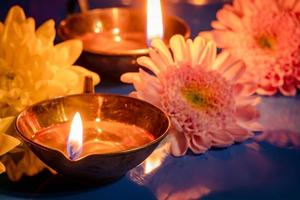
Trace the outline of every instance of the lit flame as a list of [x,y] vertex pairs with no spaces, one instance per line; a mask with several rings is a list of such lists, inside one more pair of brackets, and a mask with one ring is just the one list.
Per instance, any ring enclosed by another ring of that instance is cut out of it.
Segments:
[[67,151],[68,155],[71,160],[76,160],[80,155],[82,151],[83,137],[83,126],[80,114],[77,112],[76,112],[72,121],[69,135],[67,143]]
[[162,39],[163,37],[163,24],[162,13],[161,4],[160,0],[148,0],[147,3],[147,38],[149,43],[152,39],[158,38]]

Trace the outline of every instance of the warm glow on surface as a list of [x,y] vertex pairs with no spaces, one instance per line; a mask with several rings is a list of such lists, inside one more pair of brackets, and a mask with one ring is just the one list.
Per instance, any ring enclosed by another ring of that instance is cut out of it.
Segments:
[[204,5],[210,2],[208,1],[210,0],[188,0],[188,2],[194,5]]
[[81,117],[79,113],[77,112],[76,112],[72,121],[69,136],[67,142],[67,152],[70,159],[73,160],[77,159],[80,155],[82,150],[83,138],[83,126]]
[[163,38],[163,24],[162,13],[161,4],[160,0],[148,0],[147,3],[147,35],[148,41],[150,41],[155,38]]
[[149,157],[149,158],[145,160],[145,164],[144,173],[147,174],[148,174],[161,165],[162,161],[163,160],[158,157]]
[[155,170],[156,169],[162,164],[165,159],[167,155],[168,150],[166,149],[169,149],[169,144],[164,144],[156,149],[144,162],[144,174],[148,174]]
[[152,177],[159,169],[164,168],[164,164],[165,160],[169,154],[170,145],[167,141],[167,143],[162,144],[158,147],[155,150],[141,165],[133,169],[129,172],[129,176],[131,180],[140,185],[145,185],[149,186],[148,183],[149,177]]

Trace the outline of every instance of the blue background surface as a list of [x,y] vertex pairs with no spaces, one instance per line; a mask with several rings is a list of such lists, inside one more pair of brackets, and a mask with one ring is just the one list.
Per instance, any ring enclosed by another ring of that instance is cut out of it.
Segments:
[[[84,187],[73,182],[69,182],[58,175],[54,176],[46,171],[34,177],[25,177],[19,182],[10,182],[5,175],[0,175],[0,199],[36,199],[45,197],[65,200],[72,199],[174,199],[254,199],[300,199],[300,107],[300,96],[293,98],[280,96],[264,97],[262,103],[259,107],[261,114],[261,121],[264,126],[264,134],[258,134],[255,138],[240,144],[236,144],[229,148],[221,149],[213,149],[202,155],[195,156],[190,154],[181,158],[175,158],[164,153],[164,162],[150,173],[145,175],[143,164],[130,171],[127,175],[118,181],[102,187]],[[38,25],[50,18],[54,18],[57,23],[66,16],[66,0],[45,0],[41,1],[35,0],[0,0],[0,19],[3,20],[10,6],[17,4],[21,5],[25,10],[27,15],[35,18]],[[215,18],[216,11],[221,7],[223,3],[213,3],[203,6],[196,6],[184,1],[166,0],[168,12],[182,17],[188,22],[192,29],[192,35],[195,36],[199,31],[209,29],[210,21]],[[133,90],[132,86],[113,83],[101,83],[97,88],[97,92],[127,94]],[[92,7],[118,6],[123,4],[118,1],[100,0],[92,0]],[[141,1],[133,1],[135,6],[139,6]],[[149,159],[156,157],[155,152]]]

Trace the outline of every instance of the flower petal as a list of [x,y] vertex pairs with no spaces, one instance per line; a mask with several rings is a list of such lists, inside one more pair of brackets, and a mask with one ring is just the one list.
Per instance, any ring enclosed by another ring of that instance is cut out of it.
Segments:
[[234,137],[234,141],[238,142],[242,142],[252,137],[253,137],[253,133],[245,129],[244,129],[238,125],[236,124],[232,124],[228,126],[227,126],[226,130]]
[[261,131],[263,131],[263,126],[258,122],[250,121],[248,122],[237,122],[238,125],[243,128],[247,130],[256,131],[256,132]]
[[215,61],[217,53],[217,50],[215,42],[212,41],[208,41],[204,49],[201,54],[201,55],[197,63],[207,68],[207,69],[211,69]]
[[262,0],[264,1],[259,0],[255,0],[255,5],[257,8],[262,9],[262,10],[267,8],[276,12],[280,11],[279,10],[278,4],[279,5],[281,4],[277,2],[276,2],[273,0]]
[[297,2],[298,4],[298,0],[278,0],[279,2],[280,8],[283,10],[292,10],[296,4]]
[[204,38],[203,40],[203,38],[199,36],[195,38],[194,41],[194,48],[195,54],[194,52],[195,57],[195,61],[196,63],[194,64],[199,64],[198,61],[200,58],[203,51],[206,46],[206,42]]
[[300,1],[296,2],[293,8],[293,11],[298,12],[299,14],[300,10]]
[[279,87],[280,92],[284,95],[287,96],[295,96],[297,92],[296,86],[293,84],[289,84],[285,83],[283,86]]
[[209,132],[210,137],[211,135],[212,142],[212,146],[215,147],[220,147],[220,148],[229,146],[233,144],[234,142],[234,137],[232,136],[224,130],[221,130],[217,131],[213,131]]
[[13,21],[20,22],[25,20],[26,18],[25,14],[23,10],[20,6],[13,6],[9,11],[6,18],[5,23],[5,25],[11,24]]
[[268,86],[259,86],[257,90],[256,91],[257,94],[262,95],[273,95],[277,92],[277,88],[276,87]]
[[165,63],[168,63],[173,64],[174,62],[171,54],[169,50],[163,41],[159,39],[154,39],[151,43],[151,45],[154,49],[158,51],[160,55],[164,60]]
[[126,73],[120,76],[122,77],[120,78],[122,82],[127,83],[133,83],[137,81],[140,81],[140,78],[139,73],[133,72],[130,72]]
[[213,30],[212,32],[214,41],[216,42],[218,47],[221,48],[228,48],[232,47],[233,43],[232,41],[235,41],[236,34],[234,32],[226,30]]
[[256,110],[255,106],[247,105],[245,106],[237,107],[235,114],[236,118],[240,121],[250,121],[257,120],[260,116],[259,112]]
[[128,96],[135,98],[139,98],[137,92],[135,91],[131,92],[130,92]]
[[239,0],[239,5],[243,15],[249,16],[250,15],[256,10],[255,6],[252,0]]
[[17,139],[11,136],[1,133],[0,134],[0,144],[1,142],[0,149],[0,156],[8,152],[14,148],[21,143],[20,142],[18,139]]
[[173,53],[174,58],[175,62],[184,62],[186,60],[186,56],[187,48],[184,37],[181,35],[176,35],[172,37],[171,36],[170,43],[170,47]]
[[211,139],[209,135],[203,136],[197,135],[193,135],[190,140],[190,144],[189,146],[193,153],[198,154],[203,153],[209,149],[211,147],[212,143]]
[[194,67],[196,64],[196,55],[197,57],[193,41],[190,39],[188,39],[186,43],[187,45],[187,54],[188,60],[189,60],[192,67]]
[[83,48],[82,43],[80,40],[74,39],[73,40],[69,40],[55,45],[55,52],[56,50],[54,61],[55,59],[54,63],[58,66],[63,67],[72,65],[77,60],[81,53]]
[[142,69],[139,69],[141,82],[146,85],[154,89],[157,93],[162,92],[163,89],[160,82],[156,77],[149,74]]
[[82,81],[78,80],[83,84],[80,85],[83,85],[85,75],[86,76],[92,76],[93,80],[93,84],[96,85],[100,83],[100,77],[97,73],[90,71],[83,67],[79,66],[71,66],[67,69],[69,69],[75,72],[80,76],[81,80]]
[[65,84],[68,88],[79,87],[77,86],[81,87],[84,85],[82,84],[83,85],[78,84],[79,80],[79,75],[78,77],[77,73],[72,70],[68,68],[62,68],[57,71],[58,72],[54,75],[53,79],[54,81],[62,84],[67,83]]
[[241,61],[238,61],[232,65],[229,69],[224,72],[224,76],[227,80],[232,82],[235,83],[244,73],[246,69],[246,68],[245,64]]
[[250,96],[254,94],[256,92],[257,88],[257,84],[255,83],[247,82],[249,83],[239,83],[235,84],[233,89],[235,96]]
[[227,28],[225,25],[218,21],[212,21],[211,24],[212,28],[220,30],[226,30]]
[[157,75],[160,74],[161,70],[158,65],[157,67],[154,62],[151,59],[151,58],[144,56],[143,57],[139,57],[137,60],[137,63],[142,66],[150,70],[155,74]]
[[165,62],[162,58],[159,53],[154,50],[155,49],[150,48],[149,50],[149,54],[151,59],[154,64],[155,65],[161,70],[159,71],[163,71],[167,70],[167,69],[169,65],[169,63],[165,63]]
[[0,162],[0,174],[4,172],[5,172],[5,166],[3,165],[4,164]]
[[217,12],[217,18],[219,21],[220,22],[225,25],[230,29],[236,31],[238,31],[242,29],[243,27],[243,25],[240,18],[234,13],[226,9],[221,9],[221,10]]
[[36,32],[36,36],[42,40],[45,44],[49,45],[53,43],[55,36],[55,24],[54,20],[48,20],[39,27]]
[[32,98],[34,101],[35,102],[42,101],[42,100],[56,97],[64,95],[68,90],[66,86],[52,80],[45,80],[43,81],[39,81],[39,82],[35,84],[35,91],[32,91],[32,92],[37,94],[32,97]]
[[170,132],[171,151],[172,155],[176,156],[176,157],[185,155],[188,149],[188,142],[186,137],[184,133],[180,132],[173,130],[175,131]]
[[0,134],[3,133],[5,133],[8,129],[13,123],[15,118],[15,116],[11,116],[4,118],[0,118]]
[[199,38],[201,38],[208,40],[214,40],[214,36],[212,31],[203,31],[199,33],[199,37],[200,36]]
[[229,51],[224,51],[224,50],[219,54],[218,54],[212,67],[212,68],[216,70],[219,69],[220,69],[221,66],[224,66],[224,64],[228,59],[230,56],[230,55]]
[[245,106],[249,105],[254,106],[259,105],[257,104],[261,103],[261,98],[258,96],[246,96],[242,97],[236,97],[236,102],[237,106]]

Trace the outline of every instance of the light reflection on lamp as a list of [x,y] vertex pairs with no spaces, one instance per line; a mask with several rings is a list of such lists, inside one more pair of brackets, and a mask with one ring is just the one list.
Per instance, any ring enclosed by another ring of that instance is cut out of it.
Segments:
[[95,25],[94,30],[95,33],[99,33],[103,31],[103,26],[101,22],[102,21],[97,21]]

